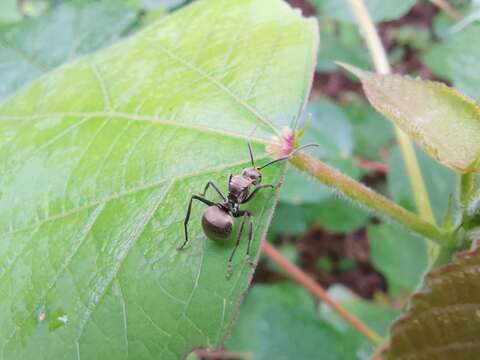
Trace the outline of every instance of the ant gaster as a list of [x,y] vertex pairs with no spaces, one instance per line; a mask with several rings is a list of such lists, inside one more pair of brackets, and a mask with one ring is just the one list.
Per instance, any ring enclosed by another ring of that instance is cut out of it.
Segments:
[[[247,260],[250,255],[250,249],[253,236],[253,215],[249,210],[240,210],[240,205],[247,203],[262,189],[267,188],[275,188],[279,185],[267,184],[260,185],[262,178],[261,170],[268,166],[280,161],[286,160],[296,152],[308,146],[318,146],[315,144],[308,144],[300,147],[288,155],[273,160],[259,167],[256,167],[250,142],[247,142],[251,163],[251,167],[244,169],[241,174],[230,174],[228,182],[228,193],[225,197],[216,184],[212,181],[208,181],[202,194],[191,196],[184,222],[185,238],[184,242],[177,250],[182,250],[187,244],[189,240],[188,235],[188,224],[190,217],[193,200],[197,200],[209,206],[204,210],[202,218],[202,225],[205,235],[212,240],[219,241],[225,240],[229,237],[233,230],[234,218],[242,217],[242,221],[237,235],[235,245],[231,254],[228,260],[227,273],[227,277],[231,274],[232,261],[239,244],[245,225],[248,220],[248,243],[246,252]],[[211,186],[222,199],[221,202],[216,203],[210,200],[205,197],[207,191]]]

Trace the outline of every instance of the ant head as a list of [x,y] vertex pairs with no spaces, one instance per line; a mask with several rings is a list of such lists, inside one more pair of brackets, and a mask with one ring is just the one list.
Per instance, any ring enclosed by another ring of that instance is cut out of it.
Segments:
[[242,175],[252,180],[253,184],[256,185],[260,184],[262,177],[260,170],[254,167],[250,167],[243,170]]

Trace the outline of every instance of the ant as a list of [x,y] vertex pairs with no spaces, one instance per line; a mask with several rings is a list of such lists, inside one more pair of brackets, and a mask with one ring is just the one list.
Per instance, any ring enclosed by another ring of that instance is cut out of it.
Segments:
[[[288,155],[270,161],[260,167],[256,167],[250,141],[247,141],[248,150],[250,156],[251,166],[243,170],[241,174],[230,174],[228,182],[228,195],[224,196],[216,184],[212,181],[208,181],[202,194],[191,196],[184,222],[185,238],[184,242],[177,250],[181,250],[188,244],[188,224],[190,217],[193,200],[197,200],[208,206],[204,211],[202,217],[202,225],[204,233],[209,239],[216,241],[221,241],[225,240],[229,237],[233,230],[234,218],[243,217],[236,239],[235,245],[228,261],[226,276],[229,277],[232,270],[232,261],[239,244],[246,223],[248,220],[248,242],[246,254],[247,259],[249,259],[250,253],[250,249],[253,236],[253,213],[247,210],[241,210],[240,205],[247,203],[262,189],[267,188],[278,188],[279,184],[275,185],[271,184],[261,184],[262,177],[261,170],[275,163],[289,159],[294,153],[310,146],[319,146],[316,144],[307,144],[300,147],[295,150]],[[210,200],[205,197],[207,191],[211,186],[224,201],[216,203]]]

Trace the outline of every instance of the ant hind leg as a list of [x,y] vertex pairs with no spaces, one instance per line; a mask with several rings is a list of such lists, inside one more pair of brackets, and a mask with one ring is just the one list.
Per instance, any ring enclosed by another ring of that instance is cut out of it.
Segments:
[[249,217],[249,213],[245,212],[243,215],[242,221],[238,232],[235,245],[229,258],[228,261],[226,273],[226,278],[230,278],[232,271],[232,261],[236,252],[236,251],[239,246],[241,238],[247,217]]
[[178,250],[182,250],[187,244],[189,240],[188,237],[188,224],[191,212],[191,211],[193,200],[197,200],[209,206],[215,205],[215,203],[206,198],[202,196],[197,195],[193,195],[190,199],[186,215],[184,221],[185,240],[184,241],[181,246],[176,249]]

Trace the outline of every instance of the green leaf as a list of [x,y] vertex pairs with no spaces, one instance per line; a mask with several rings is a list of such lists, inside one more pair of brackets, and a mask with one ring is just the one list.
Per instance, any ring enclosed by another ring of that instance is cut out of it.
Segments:
[[[284,283],[272,285],[255,285],[249,293],[246,301],[242,306],[239,320],[234,326],[231,337],[226,344],[228,350],[252,353],[255,360],[272,359],[299,360],[324,359],[353,359],[362,358],[367,359],[374,349],[365,338],[323,304],[320,312],[317,312],[312,298],[305,290],[291,283]],[[337,295],[331,294],[357,316],[381,333],[385,333],[396,315],[396,311],[384,308],[355,298],[348,292],[344,290],[341,300]]]
[[463,253],[457,256],[453,263],[445,266],[428,275],[423,290],[413,296],[408,312],[395,323],[391,330],[390,341],[383,353],[383,359],[430,359],[434,358],[451,359],[477,359],[480,348],[478,335],[480,331],[480,313],[478,305],[480,301],[480,250]]
[[[237,173],[250,163],[245,141],[258,125],[252,141],[258,162],[268,161],[263,144],[300,113],[309,90],[315,62],[318,30],[315,20],[307,20],[280,0],[209,0],[196,2],[116,45],[63,66],[32,83],[0,106],[0,234],[0,350],[4,359],[49,359],[72,358],[97,359],[179,359],[193,347],[217,348],[234,318],[238,303],[251,278],[253,270],[245,259],[246,241],[242,242],[235,258],[232,278],[225,279],[226,263],[234,245],[231,241],[221,246],[207,239],[201,230],[201,206],[195,202],[189,226],[191,242],[182,252],[176,249],[183,240],[183,222],[190,195],[201,192],[207,180],[216,181],[224,192],[229,173]],[[256,215],[251,257],[256,257],[275,203],[273,190],[265,190],[247,207]],[[283,165],[265,168],[264,183],[276,183],[281,177]]]
[[373,265],[384,275],[387,280],[390,294],[395,297],[403,297],[408,295],[414,290],[421,280],[428,265],[428,258],[426,245],[424,241],[416,236],[402,229],[385,224],[368,226],[368,237],[371,257]]
[[363,227],[368,222],[370,215],[367,211],[356,206],[343,198],[334,195],[318,204],[307,206],[305,207],[309,210],[308,215],[308,223],[313,224],[319,224],[328,231],[335,234],[347,234],[355,231]]
[[453,85],[461,91],[477,100],[480,100],[478,89],[480,86],[480,74],[476,70],[480,56],[480,49],[476,46],[471,45],[477,42],[480,37],[480,25],[472,25],[463,31],[455,35],[443,43],[436,45],[423,55],[423,59],[435,75],[444,78],[453,82]]
[[362,82],[365,93],[373,106],[418,142],[421,147],[435,159],[441,163],[459,172],[477,172],[480,162],[480,109],[475,102],[441,83],[410,78],[397,75],[381,75],[361,70],[352,66],[343,64],[342,66],[359,77]]
[[[353,133],[355,141],[354,153],[362,158],[373,160],[384,160],[381,152],[387,148],[394,140],[394,131],[392,125],[387,120],[364,101],[359,99],[358,97],[354,97],[351,101],[343,105],[343,110],[348,116],[353,127]],[[374,131],[375,136],[371,136]]]
[[367,68],[371,66],[370,59],[362,40],[355,25],[344,23],[334,23],[326,21],[326,19],[322,19],[320,26],[320,30],[321,46],[319,50],[319,55],[317,59],[317,71],[325,73],[337,70],[337,66],[335,65],[335,61],[340,61],[352,64],[362,68]]
[[306,220],[308,213],[308,209],[297,205],[293,205],[283,202],[279,202],[276,208],[269,231],[269,236],[274,237],[279,234],[286,235],[301,235],[309,228]]
[[22,15],[17,4],[17,0],[2,0],[0,3],[0,24],[3,23],[10,23],[18,21],[22,19]]
[[[437,224],[443,224],[444,218],[448,210],[449,202],[449,198],[455,196],[457,186],[457,177],[455,173],[449,169],[440,165],[425,154],[417,149],[416,153],[426,186],[427,192]],[[399,148],[395,147],[390,154],[388,163],[389,171],[387,181],[388,192],[391,198],[396,202],[411,211],[416,211],[415,201],[409,183],[408,176],[402,156]]]
[[128,28],[134,19],[136,13],[133,9],[118,1],[108,0],[98,2],[86,1],[61,4],[40,17],[20,22],[13,25],[0,27],[0,91],[0,100],[4,98],[25,84],[37,78],[44,73],[78,56],[86,54],[112,43]]
[[[379,22],[398,19],[407,13],[411,7],[415,4],[415,0],[404,0],[400,1],[396,0],[365,0],[365,4],[369,13],[369,14],[374,22]],[[356,22],[355,17],[352,11],[351,6],[348,0],[312,0],[313,4],[315,4],[318,13],[327,17],[344,22],[354,23]]]

